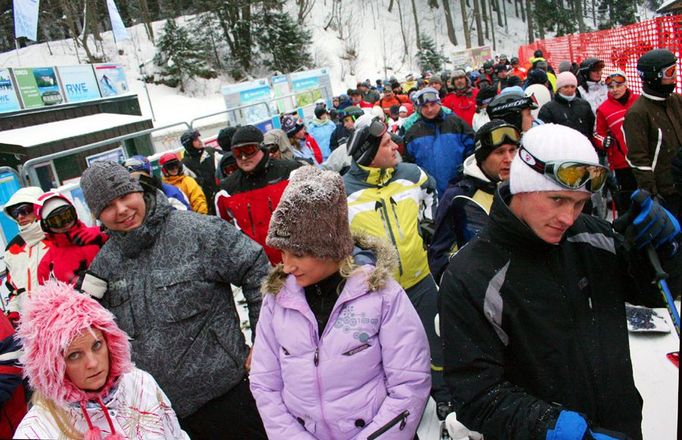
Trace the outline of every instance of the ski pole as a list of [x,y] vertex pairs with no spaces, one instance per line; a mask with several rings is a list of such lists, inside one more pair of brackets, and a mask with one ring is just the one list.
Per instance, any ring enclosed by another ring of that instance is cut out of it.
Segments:
[[674,302],[674,300],[666,281],[668,275],[662,268],[658,255],[652,245],[647,245],[646,250],[647,256],[655,272],[655,280],[666,304],[666,306],[670,315],[677,334],[679,339],[680,333],[680,316]]

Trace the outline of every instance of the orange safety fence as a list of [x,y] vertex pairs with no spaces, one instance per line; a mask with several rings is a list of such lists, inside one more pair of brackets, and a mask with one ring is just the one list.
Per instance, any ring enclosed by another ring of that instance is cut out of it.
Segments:
[[636,70],[637,61],[640,56],[652,49],[665,48],[673,52],[678,57],[678,77],[676,89],[677,94],[682,92],[682,15],[672,15],[659,17],[639,23],[612,29],[581,34],[572,34],[551,39],[539,40],[534,43],[519,47],[518,56],[521,64],[525,65],[537,49],[542,50],[544,57],[554,69],[558,69],[558,64],[563,61],[570,61],[579,63],[589,57],[597,57],[605,62],[604,74],[608,74],[620,70],[626,73],[630,89],[637,93],[641,93],[641,83]]

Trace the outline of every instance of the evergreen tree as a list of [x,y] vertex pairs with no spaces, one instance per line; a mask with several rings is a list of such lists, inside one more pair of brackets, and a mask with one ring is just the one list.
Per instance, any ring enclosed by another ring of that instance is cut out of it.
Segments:
[[157,50],[153,60],[155,65],[159,68],[154,74],[145,78],[146,82],[152,82],[156,84],[163,84],[173,87],[180,87],[180,91],[184,93],[186,82],[196,76],[204,78],[211,78],[216,77],[216,73],[206,63],[207,55],[204,49],[190,38],[189,32],[183,27],[178,25],[174,19],[168,19],[164,26],[162,34],[155,45]]
[[258,41],[262,54],[266,56],[264,60],[264,65],[273,71],[278,71],[282,73],[290,73],[302,67],[309,67],[313,64],[309,49],[312,43],[310,32],[298,25],[289,14],[282,12],[265,13],[259,26]]
[[422,72],[430,71],[435,72],[441,71],[444,60],[445,62],[445,57],[437,51],[433,39],[427,35],[421,34],[419,38],[420,42],[419,46],[420,48],[417,53],[418,62]]

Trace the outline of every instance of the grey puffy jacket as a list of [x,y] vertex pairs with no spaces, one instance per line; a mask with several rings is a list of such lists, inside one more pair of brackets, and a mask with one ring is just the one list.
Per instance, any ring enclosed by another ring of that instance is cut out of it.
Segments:
[[180,418],[190,415],[207,402],[226,393],[246,375],[244,364],[248,351],[240,324],[230,284],[241,286],[249,307],[250,328],[255,329],[261,305],[260,282],[269,269],[268,260],[260,246],[221,218],[172,209],[163,195],[159,193],[155,196],[145,195],[148,214],[142,227],[127,233],[111,232],[110,238],[92,263],[89,272],[108,281],[108,288],[101,303],[115,315],[119,326],[131,337],[133,360],[137,366],[153,375],[167,395]]

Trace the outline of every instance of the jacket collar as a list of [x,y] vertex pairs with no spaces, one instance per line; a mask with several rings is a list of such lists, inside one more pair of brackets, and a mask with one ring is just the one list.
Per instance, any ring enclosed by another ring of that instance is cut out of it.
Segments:
[[353,160],[349,172],[352,176],[369,184],[370,185],[380,187],[387,185],[393,177],[396,168],[379,168],[359,165]]

